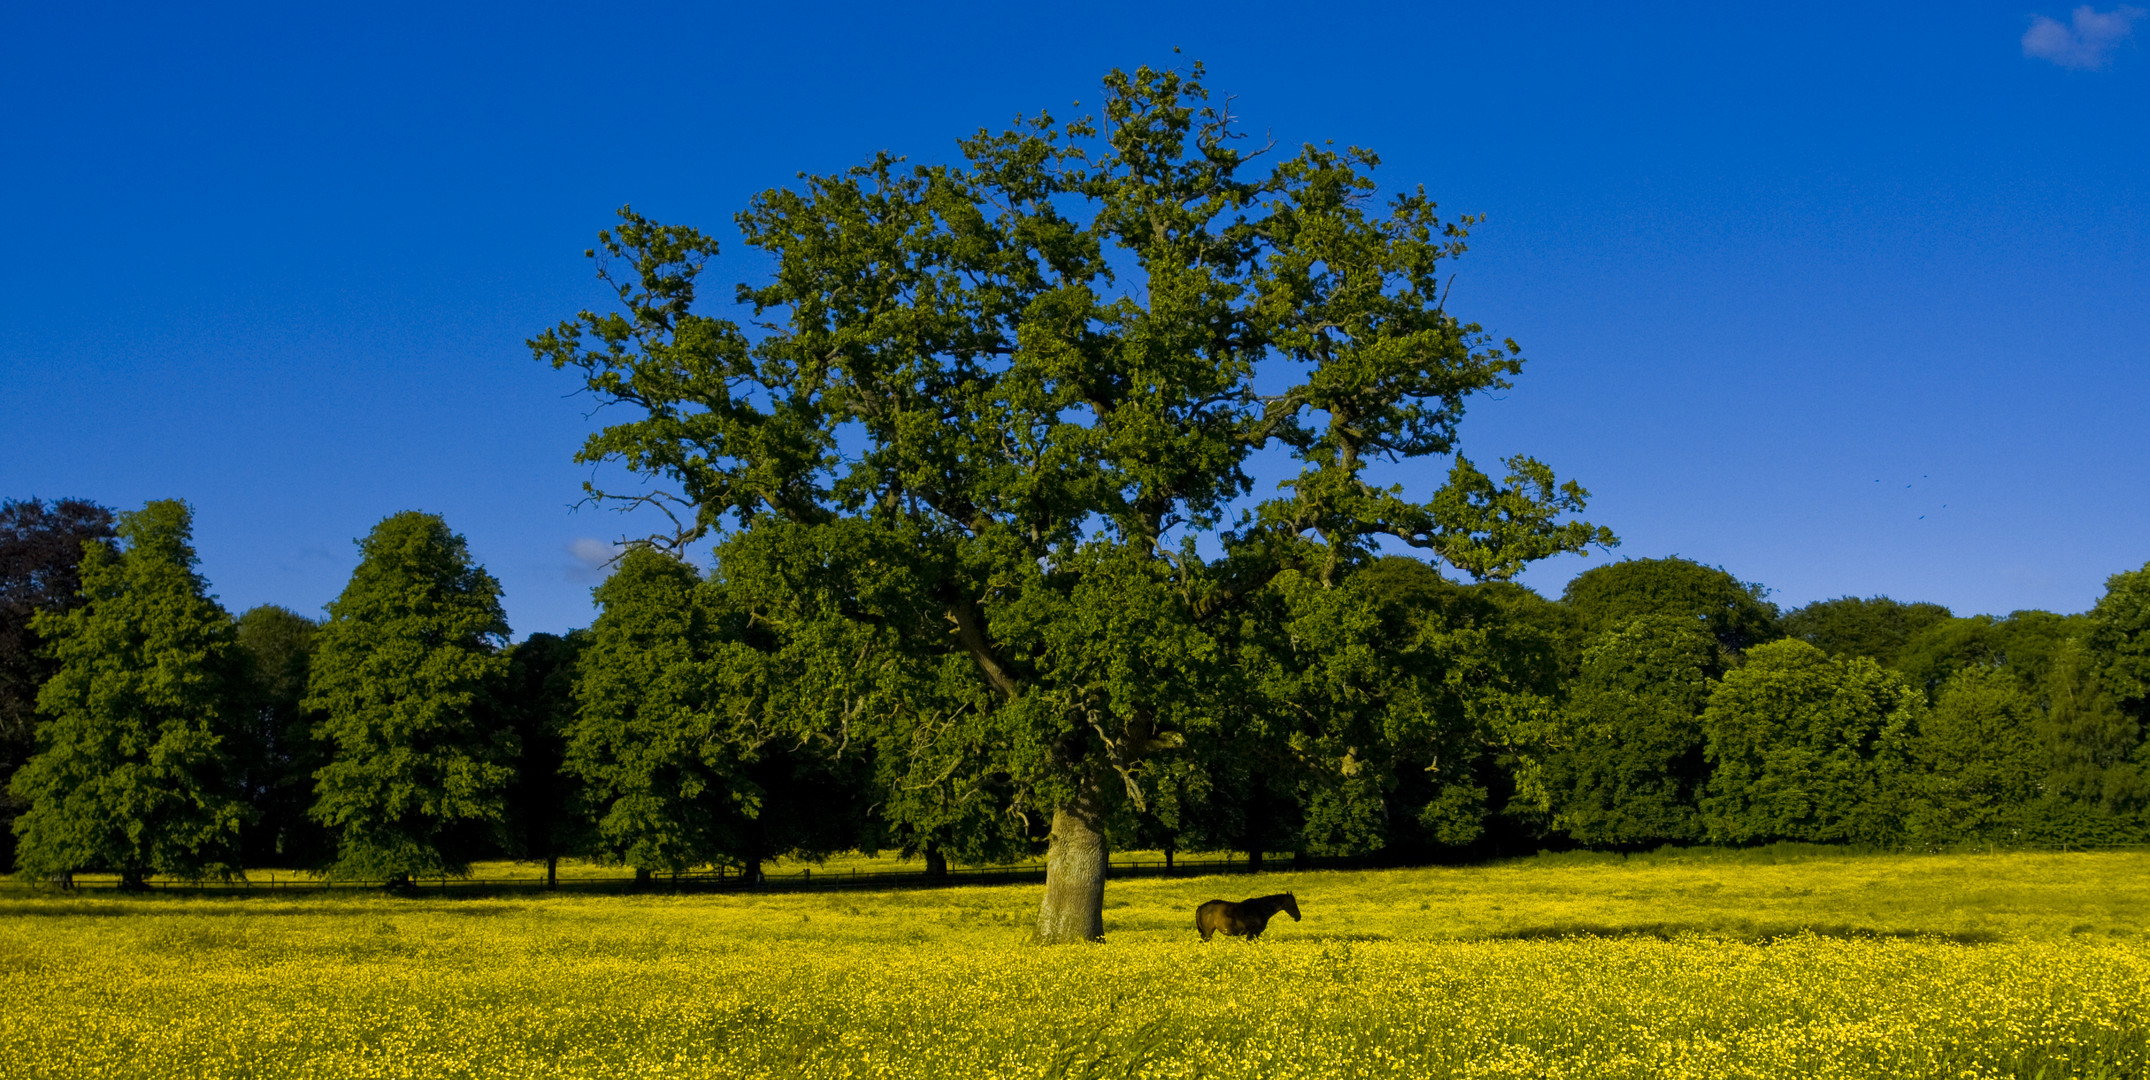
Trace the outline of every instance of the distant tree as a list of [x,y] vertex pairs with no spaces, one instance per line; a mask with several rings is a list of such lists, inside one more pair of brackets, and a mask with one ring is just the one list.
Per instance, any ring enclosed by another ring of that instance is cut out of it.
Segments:
[[2140,723],[2150,715],[2150,562],[2142,568],[2109,577],[2106,591],[2089,614],[2086,641],[2095,656],[2103,683],[2118,698],[2122,708]]
[[1703,838],[1696,804],[1707,776],[1702,716],[1725,665],[1721,645],[1698,620],[1680,615],[1644,615],[1596,636],[1584,653],[1578,676],[1568,683],[1565,745],[1549,757],[1549,784],[1554,792],[1555,824],[1575,840],[1590,844],[1635,845],[1694,841]]
[[0,501],[0,870],[13,865],[15,838],[11,825],[26,805],[6,792],[7,782],[35,750],[36,700],[41,687],[58,669],[57,661],[43,652],[44,644],[30,625],[39,612],[63,612],[81,603],[76,567],[82,558],[84,543],[114,536],[112,511],[86,500],[64,499],[49,502],[33,499]]
[[574,690],[578,708],[566,731],[563,766],[586,790],[603,850],[646,876],[653,872],[678,872],[725,859],[731,846],[727,833],[756,808],[736,778],[741,770],[737,743],[723,732],[711,666],[719,632],[700,592],[701,574],[682,561],[644,546],[629,550],[594,593],[601,610],[578,657]]
[[313,734],[320,717],[304,707],[319,622],[282,607],[265,605],[248,610],[237,619],[236,633],[241,679],[233,700],[233,751],[244,795],[256,814],[244,831],[247,865],[317,868],[334,856],[331,836],[309,813],[314,801],[314,773],[328,762],[324,746]]
[[2045,793],[2036,806],[2034,829],[2038,839],[2053,843],[2084,844],[2135,842],[2145,838],[2144,809],[2150,802],[2150,761],[2145,761],[2141,724],[2104,681],[2111,665],[2080,640],[2070,639],[2056,653],[2043,688],[2045,715],[2039,731],[2046,753]]
[[332,745],[330,761],[317,772],[313,816],[336,834],[337,856],[328,873],[336,877],[404,884],[419,876],[461,875],[503,821],[516,750],[514,731],[498,723],[494,696],[509,667],[502,650],[508,631],[495,579],[471,561],[466,542],[435,515],[407,511],[385,518],[359,543],[361,561],[319,630],[304,707],[323,714],[316,733]]
[[588,851],[593,844],[586,795],[576,777],[565,769],[567,741],[577,715],[574,694],[576,663],[589,638],[583,630],[563,636],[536,632],[509,650],[507,680],[495,700],[508,726],[515,732],[518,749],[514,781],[508,790],[505,847],[516,858],[545,864],[548,887],[556,886],[558,859]]
[[1866,656],[1889,667],[1900,649],[1919,632],[1953,618],[1949,608],[1933,603],[1905,603],[1883,596],[1864,598],[1846,596],[1835,599],[1817,601],[1782,615],[1779,626],[1785,634],[1817,646],[1832,656]]
[[2041,717],[2034,702],[2008,673],[1991,667],[1969,667],[1954,673],[1911,741],[1912,803],[1906,824],[1911,839],[1932,845],[1964,840],[2013,841],[2023,836],[2026,815],[2046,774],[2046,754],[2038,733]]
[[1671,556],[1671,558],[1626,560],[1587,570],[1570,581],[1562,597],[1587,632],[1601,632],[1643,615],[1681,616],[1699,620],[1726,650],[1737,653],[1780,636],[1777,608],[1765,599],[1768,590],[1759,584],[1740,581],[1722,569]]
[[[1319,855],[1351,855],[1385,849],[1412,854],[1482,845],[1527,821],[1533,829],[1548,806],[1540,766],[1552,724],[1558,669],[1552,636],[1516,613],[1529,605],[1528,593],[1508,584],[1459,585],[1418,559],[1385,556],[1352,569],[1330,588],[1296,572],[1279,575],[1243,618],[1236,650],[1247,710],[1217,746],[1196,743],[1189,757],[1211,771],[1214,787],[1246,801],[1239,825],[1258,843]],[[1243,790],[1239,776],[1215,769],[1234,763],[1262,786]],[[1266,729],[1251,726],[1254,717],[1266,717]]]
[[1973,666],[2000,669],[2015,677],[2025,692],[2035,696],[2046,678],[2058,649],[2066,639],[2086,633],[2085,616],[2065,616],[2043,611],[2017,611],[2000,620],[1986,615],[1940,620],[1915,633],[1898,648],[1889,663],[1927,691],[1932,700],[1956,672]]
[[120,548],[99,540],[86,544],[78,570],[82,604],[72,610],[39,612],[33,624],[59,666],[39,695],[38,752],[14,776],[10,790],[30,806],[14,823],[20,872],[42,878],[97,868],[119,873],[123,888],[139,889],[153,873],[194,878],[238,874],[237,844],[247,808],[232,792],[233,770],[225,748],[229,722],[226,710],[235,677],[232,623],[196,572],[189,509],[180,501],[154,501],[119,517]]
[[1778,840],[1884,843],[1901,834],[1907,744],[1924,713],[1924,696],[1896,674],[1861,656],[1834,659],[1804,641],[1786,640],[1758,646],[1714,688],[1702,718],[1712,772],[1700,807],[1709,838],[1734,844]]
[[596,594],[602,610],[578,663],[578,715],[568,731],[565,766],[588,786],[602,846],[640,872],[678,872],[706,864],[728,864],[757,875],[766,861],[785,856],[813,858],[860,844],[872,785],[869,732],[861,728],[855,753],[845,755],[819,738],[820,723],[804,719],[829,705],[817,695],[829,680],[796,665],[845,664],[849,657],[832,649],[785,650],[779,641],[751,625],[755,615],[736,606],[720,582],[705,582],[691,566],[655,550],[642,546],[629,551]]

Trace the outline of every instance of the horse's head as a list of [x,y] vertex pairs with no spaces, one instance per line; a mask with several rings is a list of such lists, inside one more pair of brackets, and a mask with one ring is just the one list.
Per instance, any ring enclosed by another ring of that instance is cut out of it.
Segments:
[[1282,896],[1280,909],[1290,915],[1294,921],[1303,921],[1294,894],[1287,893]]

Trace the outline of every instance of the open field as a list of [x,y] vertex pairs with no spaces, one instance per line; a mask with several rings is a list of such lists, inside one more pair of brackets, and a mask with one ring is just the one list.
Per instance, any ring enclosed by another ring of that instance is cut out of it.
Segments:
[[[1768,852],[1632,858],[1544,857],[1482,867],[1117,882],[1108,888],[1107,944],[1040,951],[1024,943],[1036,886],[884,893],[408,900],[353,894],[285,898],[61,897],[12,892],[0,904],[0,1071],[12,1076],[830,1076],[1531,1076],[2141,1076],[2150,1063],[2150,854],[1866,856]],[[1190,910],[1203,899],[1287,889],[1299,893],[1306,922],[1278,921],[1260,945],[1197,942]]]

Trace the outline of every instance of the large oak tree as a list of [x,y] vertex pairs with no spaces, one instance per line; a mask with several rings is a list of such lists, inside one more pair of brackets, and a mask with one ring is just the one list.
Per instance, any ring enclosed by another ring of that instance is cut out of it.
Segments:
[[[774,259],[769,277],[736,293],[752,313],[750,328],[698,309],[698,277],[718,246],[698,230],[623,213],[594,252],[619,308],[580,314],[530,342],[539,358],[580,372],[596,398],[628,414],[587,441],[581,460],[615,460],[668,486],[625,494],[684,507],[682,537],[716,535],[719,576],[767,631],[823,645],[790,698],[904,767],[898,785],[1007,793],[1004,811],[1051,827],[1040,941],[1101,937],[1107,822],[1122,804],[1142,806],[1153,770],[1198,736],[1239,722],[1223,688],[1238,611],[1282,572],[1334,588],[1385,540],[1425,551],[1478,578],[1506,578],[1531,560],[1612,540],[1604,530],[1564,519],[1586,496],[1533,458],[1513,456],[1498,481],[1457,453],[1457,426],[1472,395],[1506,386],[1522,355],[1446,309],[1446,261],[1462,253],[1471,218],[1444,220],[1422,190],[1377,191],[1371,151],[1310,145],[1264,169],[1201,84],[1197,69],[1109,74],[1101,118],[1062,122],[1044,115],[962,141],[959,163],[913,166],[892,155],[756,197],[737,220],[745,241]],[[1420,497],[1367,479],[1372,463],[1446,457],[1446,483]],[[1250,470],[1265,451],[1291,474],[1276,493],[1256,500]]]

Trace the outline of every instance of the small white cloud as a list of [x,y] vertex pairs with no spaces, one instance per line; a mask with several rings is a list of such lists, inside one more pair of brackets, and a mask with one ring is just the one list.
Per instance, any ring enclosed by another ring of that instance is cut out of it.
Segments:
[[2144,9],[2123,5],[2103,14],[2084,4],[2072,11],[2071,26],[2045,16],[2035,16],[2021,43],[2025,57],[2047,60],[2060,66],[2083,70],[2097,70],[2107,67],[2116,48],[2131,36],[2135,23],[2145,17]]
[[609,566],[622,550],[622,546],[614,542],[585,537],[576,539],[566,546],[566,551],[578,564],[567,569],[570,580],[587,581],[601,580]]

